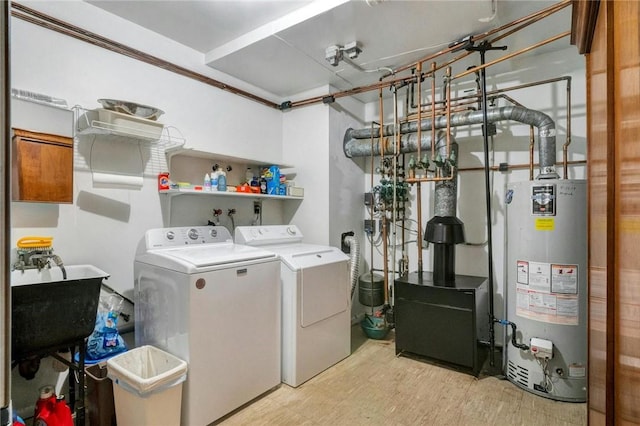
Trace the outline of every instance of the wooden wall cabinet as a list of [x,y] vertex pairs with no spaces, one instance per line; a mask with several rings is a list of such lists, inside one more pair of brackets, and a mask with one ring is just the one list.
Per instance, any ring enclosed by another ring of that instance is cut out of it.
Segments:
[[12,142],[12,201],[44,202],[57,203],[73,203],[73,139],[69,137],[40,133],[14,128]]

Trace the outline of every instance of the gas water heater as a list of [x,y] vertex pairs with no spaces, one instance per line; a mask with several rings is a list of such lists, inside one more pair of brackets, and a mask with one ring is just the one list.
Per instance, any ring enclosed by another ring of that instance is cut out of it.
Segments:
[[507,343],[505,372],[510,381],[528,391],[555,400],[578,402],[587,401],[587,259],[586,180],[530,180],[529,181],[509,184],[505,199],[507,220],[507,319],[517,326],[516,340],[530,348],[521,349]]

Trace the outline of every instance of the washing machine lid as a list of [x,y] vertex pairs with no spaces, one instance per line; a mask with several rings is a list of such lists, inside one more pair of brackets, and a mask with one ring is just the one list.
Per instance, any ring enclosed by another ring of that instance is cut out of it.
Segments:
[[217,243],[198,246],[175,247],[150,250],[138,257],[137,261],[176,271],[187,273],[203,272],[236,264],[262,260],[276,259],[276,255],[272,252],[252,247],[230,243]]
[[349,257],[339,249],[331,246],[316,245],[310,244],[301,244],[280,245],[270,246],[261,246],[262,248],[275,252],[283,263],[293,270],[299,270],[320,265],[349,261]]

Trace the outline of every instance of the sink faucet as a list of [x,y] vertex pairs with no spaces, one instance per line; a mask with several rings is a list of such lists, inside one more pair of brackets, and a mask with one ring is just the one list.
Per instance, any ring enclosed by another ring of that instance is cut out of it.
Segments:
[[53,248],[40,250],[36,249],[18,249],[18,261],[12,265],[14,270],[38,269],[38,271],[46,268],[51,269],[51,262],[53,261],[54,265],[60,268],[62,272],[63,279],[67,279],[66,269],[64,267],[62,259],[58,255],[53,253]]

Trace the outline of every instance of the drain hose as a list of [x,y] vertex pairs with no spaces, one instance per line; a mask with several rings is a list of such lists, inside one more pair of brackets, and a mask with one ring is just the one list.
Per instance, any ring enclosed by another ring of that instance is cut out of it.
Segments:
[[358,281],[359,275],[358,269],[359,261],[359,253],[360,251],[358,239],[354,236],[347,236],[344,241],[350,248],[350,269],[351,291],[350,295],[352,300],[356,285]]

